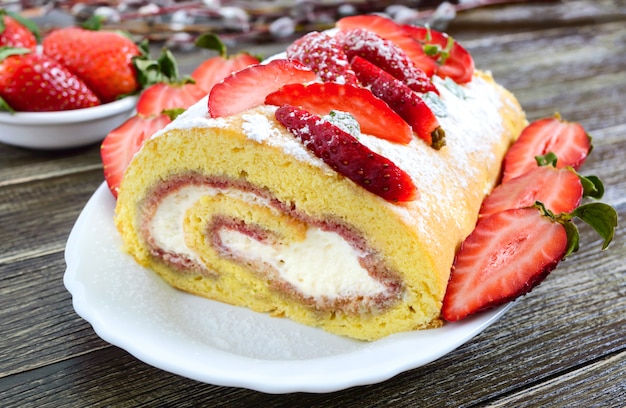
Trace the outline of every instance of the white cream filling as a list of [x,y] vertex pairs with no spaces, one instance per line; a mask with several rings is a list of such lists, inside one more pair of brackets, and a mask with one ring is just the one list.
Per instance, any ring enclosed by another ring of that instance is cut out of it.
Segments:
[[306,237],[303,241],[285,245],[271,245],[265,244],[243,233],[229,229],[222,229],[219,234],[223,245],[234,253],[247,259],[252,259],[265,262],[274,268],[282,279],[290,284],[303,294],[318,298],[323,296],[331,299],[358,295],[373,296],[384,293],[385,286],[370,276],[365,268],[360,265],[359,259],[365,255],[358,252],[337,233],[322,230],[311,226],[307,231]]
[[207,195],[212,196],[219,193],[233,197],[237,197],[243,200],[269,207],[269,203],[264,199],[252,193],[244,192],[238,189],[219,189],[212,187],[186,186],[166,196],[160,201],[152,218],[149,223],[148,227],[149,233],[157,246],[165,251],[175,253],[201,264],[200,257],[186,245],[183,225],[186,212],[202,197]]
[[[334,298],[358,295],[375,296],[385,291],[384,285],[371,277],[358,261],[366,255],[357,250],[336,233],[310,227],[303,241],[286,245],[277,244],[271,245],[260,242],[243,233],[229,229],[220,230],[219,235],[224,246],[235,254],[249,260],[253,260],[267,263],[275,269],[280,277],[306,296]],[[267,200],[254,194],[235,189],[219,189],[211,187],[186,186],[164,197],[160,202],[148,226],[149,232],[156,245],[164,251],[175,253],[202,265],[198,254],[186,245],[183,225],[186,212],[203,196],[221,194],[241,199],[250,203],[269,207]]]

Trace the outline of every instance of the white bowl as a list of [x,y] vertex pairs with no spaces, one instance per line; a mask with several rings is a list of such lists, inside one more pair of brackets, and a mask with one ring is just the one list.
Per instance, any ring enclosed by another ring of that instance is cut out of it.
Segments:
[[18,112],[14,113],[0,112],[0,142],[19,147],[44,150],[63,149],[84,146],[103,140],[108,133],[120,125],[133,114],[137,100],[137,96],[130,96],[113,102],[89,108],[64,111],[48,112]]

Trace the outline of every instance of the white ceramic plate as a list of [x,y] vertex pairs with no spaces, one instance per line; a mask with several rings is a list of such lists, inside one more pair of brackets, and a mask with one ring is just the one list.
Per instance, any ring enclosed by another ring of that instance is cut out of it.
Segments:
[[133,95],[119,100],[90,108],[53,112],[18,112],[14,113],[0,112],[0,142],[19,147],[46,150],[74,148],[91,144],[101,141],[111,131],[123,123],[134,111],[138,97]]
[[242,387],[269,393],[304,392],[330,392],[354,386],[381,382],[399,373],[432,362],[468,341],[498,319],[511,305],[505,306],[455,324],[446,324],[443,328],[397,334],[375,342],[367,343],[340,337],[284,319],[276,318],[194,296],[171,288],[152,272],[137,265],[131,257],[120,250],[121,240],[113,223],[114,200],[104,183],[92,197],[80,215],[68,239],[65,255],[67,264],[64,283],[73,296],[73,304],[77,313],[91,324],[101,338],[124,349],[148,364],[179,375],[216,385]]

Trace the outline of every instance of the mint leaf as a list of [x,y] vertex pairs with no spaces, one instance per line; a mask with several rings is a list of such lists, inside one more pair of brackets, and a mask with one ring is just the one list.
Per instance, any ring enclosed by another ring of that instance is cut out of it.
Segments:
[[437,117],[444,117],[448,116],[447,109],[445,105],[441,100],[438,95],[433,92],[428,92],[421,96],[423,100]]
[[453,80],[451,78],[447,77],[446,77],[444,81],[444,86],[452,93],[459,98],[463,100],[467,99],[466,98],[465,92],[463,88]]

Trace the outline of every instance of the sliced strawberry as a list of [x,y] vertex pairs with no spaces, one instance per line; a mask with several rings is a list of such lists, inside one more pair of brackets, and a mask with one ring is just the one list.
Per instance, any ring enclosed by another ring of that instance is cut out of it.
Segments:
[[287,58],[298,60],[311,69],[325,82],[333,82],[349,84],[357,84],[357,80],[349,64],[349,60],[342,50],[340,46],[334,38],[325,33],[319,32],[311,32],[294,42],[287,48],[286,52]]
[[352,29],[340,31],[335,37],[342,48],[346,56],[351,60],[357,55],[379,67],[406,84],[414,91],[423,93],[430,92],[438,93],[438,91],[431,81],[429,77],[411,61],[403,50],[390,40],[386,40],[374,33],[365,29]]
[[295,60],[277,59],[265,64],[259,64],[248,67],[231,75],[213,87],[210,93],[208,104],[209,113],[213,117],[221,117],[233,115],[263,104],[266,96],[287,84],[312,82],[318,79],[317,75],[303,64]]
[[358,122],[363,133],[368,134],[399,143],[408,144],[413,138],[412,131],[406,122],[384,102],[365,89],[351,85],[332,83],[315,83],[307,86],[302,84],[289,84],[268,95],[265,100],[266,104],[281,106],[282,105],[293,105],[319,116],[327,115],[331,110],[336,110],[350,113]]
[[617,223],[617,211],[607,204],[595,202],[576,207],[572,212],[556,215],[539,202],[530,207],[500,211],[479,220],[474,230],[463,242],[455,257],[446,293],[443,300],[442,313],[443,318],[449,321],[457,321],[477,312],[501,305],[529,292],[542,281],[563,259],[579,249],[579,232],[572,218],[578,218],[593,228],[603,240],[602,250],[606,249],[613,239]]
[[447,321],[457,321],[477,312],[503,304],[527,293],[538,284],[555,268],[565,255],[568,249],[568,235],[565,226],[542,214],[540,210],[534,207],[508,210],[499,212],[480,220],[474,230],[463,242],[456,256],[445,296],[443,301],[442,314]]
[[591,139],[580,124],[575,122],[567,122],[556,116],[535,121],[525,128],[518,139],[511,147],[504,158],[503,167],[503,182],[521,175],[537,166],[536,157],[545,155],[549,153],[554,153],[558,159],[556,164],[557,168],[568,166],[578,169],[582,165],[591,149]]
[[195,46],[213,51],[217,51],[219,55],[208,59],[203,62],[192,72],[191,76],[199,87],[203,89],[208,94],[213,86],[221,81],[229,75],[240,70],[252,65],[259,63],[259,59],[251,55],[244,52],[231,56],[228,55],[226,46],[216,34],[212,33],[204,33],[196,38]]
[[230,57],[218,56],[210,58],[204,61],[191,73],[191,77],[195,80],[196,84],[208,94],[213,86],[218,83],[231,74],[252,65],[259,63],[258,58],[246,53],[241,53]]
[[157,115],[161,114],[164,110],[181,109],[185,110],[207,94],[201,87],[193,83],[158,83],[148,87],[141,93],[137,103],[136,111],[140,114],[146,116]]
[[155,132],[165,127],[172,119],[166,114],[159,114],[161,115],[146,117],[147,116],[136,115],[130,118],[124,123],[109,133],[104,140],[101,146],[101,158],[103,163],[105,179],[114,197],[117,198],[119,187],[126,169],[134,156],[140,149],[146,140],[150,138]]
[[310,150],[318,157],[338,172],[369,191],[389,201],[396,202],[412,201],[418,198],[418,192],[410,176],[388,159],[374,152],[361,143],[354,137],[331,123],[304,110],[288,105],[283,105],[276,110],[276,118]]
[[418,136],[434,148],[439,149],[445,145],[445,134],[433,112],[417,93],[413,92],[408,86],[383,70],[358,56],[352,59],[353,68],[360,82],[371,89],[372,93],[384,101],[408,123]]
[[448,77],[458,83],[466,83],[471,81],[475,68],[475,64],[469,52],[450,36],[448,34],[424,27],[405,25],[402,26],[406,33],[421,44],[426,54],[432,58],[436,65],[435,73],[439,76],[444,77]]
[[579,176],[572,168],[565,168],[557,169],[552,166],[548,165],[535,168],[520,176],[509,180],[497,186],[483,202],[480,212],[481,216],[486,216],[504,210],[531,206],[537,201],[542,202],[548,209],[557,214],[564,212],[568,213],[572,211],[579,205],[584,194],[583,187]]
[[420,69],[429,77],[433,75],[437,66],[436,62],[425,53],[421,45],[407,34],[401,25],[388,18],[377,15],[358,15],[354,16],[345,17],[339,20],[336,25],[339,29],[344,30],[363,28],[375,33],[381,37],[391,41],[401,48],[413,62]]

